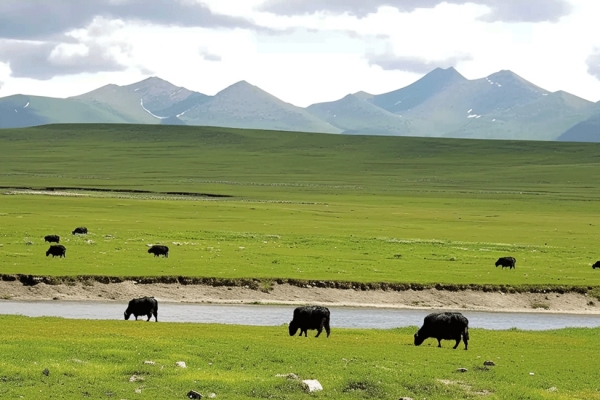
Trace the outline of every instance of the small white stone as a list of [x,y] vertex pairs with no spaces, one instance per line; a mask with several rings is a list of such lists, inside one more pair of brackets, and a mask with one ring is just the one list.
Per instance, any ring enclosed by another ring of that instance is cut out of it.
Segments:
[[180,361],[176,362],[176,365],[181,368],[185,368],[187,367],[185,362],[183,361]]
[[323,390],[323,388],[321,384],[320,384],[318,380],[303,380],[302,383],[304,387],[308,392],[321,391]]
[[133,375],[129,378],[129,382],[144,381],[144,378],[141,376]]

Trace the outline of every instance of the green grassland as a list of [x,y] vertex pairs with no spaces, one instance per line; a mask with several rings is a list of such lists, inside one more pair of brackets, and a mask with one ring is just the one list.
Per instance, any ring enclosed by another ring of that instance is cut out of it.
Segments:
[[[419,348],[411,343],[416,327],[382,330],[333,329],[331,337],[309,338],[288,337],[286,327],[249,327],[220,325],[77,320],[0,316],[1,331],[0,352],[0,398],[142,398],[163,399],[182,398],[191,389],[206,395],[214,392],[218,398],[250,399],[256,398],[297,399],[307,397],[298,381],[276,376],[294,373],[301,379],[318,379],[325,389],[309,397],[339,399],[397,399],[402,396],[432,399],[482,398],[501,399],[600,399],[600,387],[596,369],[591,361],[600,350],[599,329],[567,329],[556,331],[489,331],[472,328],[469,351],[451,349],[454,342],[444,341],[440,350],[435,340],[429,339]],[[493,360],[496,366],[484,367],[484,360]],[[188,368],[179,368],[174,364],[183,360]],[[457,372],[457,368],[466,368],[467,372]]]
[[[354,136],[210,128],[124,125],[56,125],[37,128],[0,131],[0,187],[68,187],[206,193],[231,197],[178,197],[174,195],[82,192],[91,195],[66,197],[22,194],[0,196],[0,272],[48,275],[193,276],[232,278],[288,278],[377,282],[600,286],[600,271],[590,268],[599,255],[600,146],[589,143],[524,142]],[[45,258],[45,234],[60,234],[67,249],[67,259]],[[146,253],[148,243],[164,243],[172,248],[169,259],[156,259]],[[494,261],[505,254],[518,258],[516,270],[494,268]],[[86,237],[71,236],[69,231],[83,224],[91,231]]]
[[[599,255],[600,146],[585,144],[349,136],[211,128],[119,125],[54,126],[0,131],[0,245],[0,273],[48,275],[171,276],[395,282],[514,285],[572,285],[600,288],[600,271],[590,268]],[[411,397],[417,399],[495,398],[502,399],[600,399],[600,391],[593,357],[600,351],[599,329],[569,329],[541,332],[471,330],[470,350],[452,350],[450,341],[440,350],[431,339],[419,348],[411,343],[416,327],[387,330],[335,329],[330,338],[289,338],[284,327],[251,327],[216,325],[72,320],[0,316],[0,398],[181,398],[191,389],[220,398],[307,398],[297,381],[275,375],[293,373],[304,379],[318,378],[326,390],[310,397],[354,399]],[[152,193],[72,191],[70,196],[15,194],[11,187],[146,190]],[[67,251],[66,259],[45,258],[45,234],[60,234]],[[171,249],[170,258],[154,258],[146,252],[148,243],[166,243]],[[516,270],[494,268],[495,259],[510,254],[518,259]],[[163,192],[207,193],[229,197],[179,196]],[[84,224],[91,233],[72,237],[71,230]],[[484,369],[483,360],[493,360],[498,365]],[[176,361],[186,361],[187,369],[175,367]]]

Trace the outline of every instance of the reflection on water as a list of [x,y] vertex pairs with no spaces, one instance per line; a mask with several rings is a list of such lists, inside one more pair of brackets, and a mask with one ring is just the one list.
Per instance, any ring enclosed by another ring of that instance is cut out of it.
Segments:
[[[292,317],[294,306],[230,305],[184,304],[159,302],[158,320],[166,322],[185,322],[272,326],[277,326],[289,322]],[[469,320],[469,327],[500,330],[514,327],[525,330],[537,330],[558,329],[568,327],[600,327],[600,316],[596,315],[553,314],[547,313],[500,313],[461,311]],[[52,316],[76,319],[123,319],[123,312],[127,307],[127,303],[52,301],[2,301],[0,303],[0,314],[15,314],[33,317],[44,316]],[[424,318],[432,310],[413,310],[330,307],[331,315],[331,326],[347,328],[374,328],[383,329],[408,326],[421,326]]]

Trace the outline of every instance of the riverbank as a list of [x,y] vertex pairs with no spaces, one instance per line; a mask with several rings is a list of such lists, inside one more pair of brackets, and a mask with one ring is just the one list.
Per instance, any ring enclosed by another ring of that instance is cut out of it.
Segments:
[[366,290],[311,287],[301,287],[288,284],[272,284],[268,289],[258,290],[248,287],[236,286],[189,285],[160,283],[142,284],[132,281],[126,281],[117,283],[79,282],[52,285],[43,283],[32,285],[24,285],[18,281],[0,281],[0,299],[26,301],[38,300],[103,301],[113,301],[126,302],[133,298],[152,295],[161,301],[170,302],[229,304],[319,304],[327,306],[371,307],[407,309],[443,309],[497,312],[532,312],[586,314],[600,314],[600,302],[591,296],[574,292],[566,293],[511,293],[470,290],[453,291],[433,289],[413,290]]

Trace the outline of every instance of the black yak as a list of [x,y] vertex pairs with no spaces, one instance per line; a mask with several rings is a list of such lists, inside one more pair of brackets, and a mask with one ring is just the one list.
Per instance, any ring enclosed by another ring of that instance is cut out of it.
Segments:
[[508,267],[510,269],[514,269],[516,266],[516,259],[513,257],[501,257],[496,261],[495,265],[496,267],[501,266],[502,266],[502,268]]
[[169,249],[167,246],[163,245],[152,245],[148,251],[148,253],[152,254],[156,257],[162,255],[168,259],[168,255]]
[[60,241],[60,237],[57,235],[46,235],[44,238],[45,242],[55,243],[59,243]]
[[60,245],[51,245],[49,249],[46,252],[46,256],[52,255],[53,257],[57,256],[62,257],[66,257],[66,250],[65,246],[58,244]]
[[414,344],[418,346],[429,337],[438,339],[438,347],[441,347],[441,340],[456,340],[456,345],[452,348],[456,349],[461,341],[461,336],[465,346],[465,350],[467,350],[469,337],[468,328],[468,320],[461,313],[455,312],[442,312],[438,313],[432,313],[425,317],[423,325],[414,336]]
[[307,337],[307,330],[317,330],[317,334],[315,337],[319,336],[324,328],[327,333],[328,338],[330,334],[330,312],[327,307],[315,306],[306,306],[302,307],[299,307],[294,310],[293,319],[289,325],[289,335],[294,336],[299,328],[301,337],[304,332],[305,337]]
[[596,261],[592,266],[593,269],[600,268],[600,261]]
[[147,321],[149,321],[153,315],[157,323],[157,319],[158,305],[157,300],[153,297],[145,297],[141,298],[132,299],[128,304],[128,306],[124,313],[124,319],[129,321],[129,317],[133,314],[137,320],[138,316],[142,315],[146,315],[148,317]]
[[72,232],[73,235],[78,234],[87,234],[88,232],[87,228],[85,227],[76,227]]

